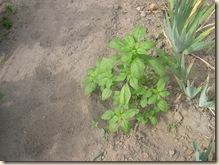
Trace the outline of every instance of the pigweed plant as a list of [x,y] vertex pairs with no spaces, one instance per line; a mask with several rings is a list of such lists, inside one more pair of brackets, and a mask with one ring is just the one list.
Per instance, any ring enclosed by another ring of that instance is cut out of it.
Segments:
[[113,96],[113,104],[116,108],[113,110],[106,110],[101,117],[104,120],[108,120],[109,127],[109,131],[113,133],[121,127],[124,132],[129,132],[131,128],[130,119],[136,119],[143,124],[147,123],[149,120],[154,126],[158,122],[155,116],[159,111],[167,112],[168,108],[165,98],[170,94],[165,89],[168,79],[165,68],[172,65],[173,61],[170,56],[160,49],[155,50],[160,58],[158,58],[149,54],[149,50],[155,48],[156,44],[152,41],[148,39],[147,40],[143,40],[147,30],[142,26],[141,26],[134,29],[131,36],[130,34],[125,35],[124,39],[112,39],[108,46],[113,49],[119,51],[119,53],[110,57],[97,60],[95,68],[91,68],[87,70],[88,76],[82,82],[86,84],[85,91],[85,95],[87,95],[94,91],[98,87],[103,95],[101,97],[103,101]]

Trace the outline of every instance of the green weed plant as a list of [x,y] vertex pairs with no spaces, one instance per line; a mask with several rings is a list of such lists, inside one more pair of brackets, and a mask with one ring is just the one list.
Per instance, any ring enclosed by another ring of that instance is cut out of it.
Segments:
[[92,93],[97,88],[99,88],[102,94],[101,99],[106,101],[109,97],[113,97],[113,104],[116,108],[113,110],[107,110],[102,114],[101,118],[108,121],[109,127],[109,131],[113,133],[117,131],[120,126],[124,132],[130,132],[131,127],[130,120],[134,118],[143,124],[147,123],[149,120],[154,126],[159,122],[155,116],[160,111],[167,112],[168,108],[167,102],[164,99],[170,94],[166,89],[168,78],[166,71],[167,66],[172,66],[173,60],[167,53],[160,49],[155,49],[160,58],[158,58],[149,54],[149,50],[154,49],[157,45],[150,39],[143,40],[147,29],[141,26],[133,30],[132,34],[127,34],[124,39],[113,39],[109,42],[108,46],[113,49],[117,50],[120,53],[107,58],[98,59],[96,63],[96,67],[87,70],[88,76],[82,81],[86,84],[85,91],[85,95]]

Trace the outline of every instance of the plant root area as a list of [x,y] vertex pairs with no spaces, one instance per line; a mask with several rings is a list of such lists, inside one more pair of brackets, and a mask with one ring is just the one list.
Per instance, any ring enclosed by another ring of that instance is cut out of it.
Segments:
[[[211,111],[198,107],[199,96],[191,101],[187,101],[171,72],[168,87],[171,94],[167,100],[169,108],[167,113],[161,112],[156,116],[159,122],[157,126],[152,126],[149,122],[145,125],[132,121],[132,130],[128,135],[120,131],[109,135],[107,123],[100,118],[101,114],[112,106],[112,101],[102,101],[99,93],[95,92],[89,96],[84,96],[84,86],[82,81],[86,76],[86,70],[94,66],[97,58],[107,57],[117,53],[106,46],[112,38],[122,38],[126,34],[132,32],[133,28],[142,25],[148,29],[147,37],[157,42],[157,47],[165,50],[171,54],[171,48],[163,33],[163,15],[161,11],[150,6],[155,1],[151,0],[129,0],[123,1],[113,0],[109,1],[101,0],[89,0],[85,1],[77,0],[10,0],[6,1],[0,0],[0,6],[1,20],[6,3],[16,8],[16,13],[10,16],[13,26],[8,30],[4,29],[1,22],[0,31],[1,36],[0,47],[0,91],[6,95],[0,102],[0,160],[5,161],[195,161],[195,155],[191,141],[196,141],[201,152],[206,150],[215,130],[215,116]],[[212,97],[215,93],[215,71],[209,70],[202,61],[196,58],[190,77],[195,83],[196,87],[202,83],[210,74],[209,91]],[[211,50],[207,55],[203,50],[195,54],[215,67],[215,51]],[[210,155],[209,160],[215,160],[215,148]],[[98,123],[98,128],[90,128],[93,120]],[[186,56],[187,61],[193,60],[194,57]]]

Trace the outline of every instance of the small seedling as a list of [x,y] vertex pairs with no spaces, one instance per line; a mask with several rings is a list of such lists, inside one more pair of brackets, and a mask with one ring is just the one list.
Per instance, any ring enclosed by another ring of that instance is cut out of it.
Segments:
[[3,27],[6,29],[10,29],[11,28],[13,23],[12,22],[9,18],[5,17],[3,17],[3,22],[2,20],[3,24]]
[[98,122],[95,122],[93,119],[91,123],[91,128],[98,128]]
[[173,122],[174,123],[170,123],[167,127],[167,129],[169,132],[173,132],[176,133],[177,131],[177,123]]
[[5,15],[14,14],[16,13],[16,9],[9,5],[6,7],[6,12],[7,14]]
[[0,100],[3,99],[3,97],[6,95],[0,92]]

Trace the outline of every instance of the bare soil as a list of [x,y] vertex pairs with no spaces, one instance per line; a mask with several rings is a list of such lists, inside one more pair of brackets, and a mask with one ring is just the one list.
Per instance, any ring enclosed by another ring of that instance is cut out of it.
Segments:
[[[134,27],[142,25],[148,28],[148,37],[155,39],[162,33],[162,20],[162,13],[157,10],[151,12],[149,6],[154,0],[129,0],[123,1],[113,0],[109,1],[101,0],[90,0],[86,1],[76,0],[12,0],[6,1],[0,0],[0,6],[1,20],[6,5],[10,4],[17,9],[16,14],[10,16],[14,25],[9,31],[0,26],[0,33],[2,40],[0,44],[0,92],[7,94],[0,103],[0,160],[7,161],[112,161],[195,161],[195,155],[193,151],[192,141],[196,140],[202,152],[206,148],[215,129],[215,118],[209,110],[197,107],[198,97],[189,103],[183,95],[178,102],[174,103],[181,92],[176,82],[172,77],[169,86],[171,94],[168,100],[169,108],[169,113],[160,113],[157,117],[160,123],[155,127],[150,124],[143,125],[133,122],[133,129],[128,135],[120,131],[114,134],[105,133],[108,137],[104,139],[104,134],[101,128],[107,129],[107,123],[99,119],[102,113],[111,106],[111,102],[101,101],[99,93],[95,93],[88,97],[84,95],[84,86],[81,82],[86,75],[86,70],[94,65],[97,58],[111,56],[114,52],[107,47],[107,43],[114,37],[120,38],[131,32]],[[208,69],[204,63],[196,59],[191,76],[199,86],[210,73],[210,94],[215,95],[215,72]],[[215,54],[214,50],[207,54],[198,51],[197,55],[215,66]],[[161,34],[157,47],[170,51],[167,41]],[[99,122],[99,128],[91,129],[91,120]],[[213,151],[208,160],[215,160],[215,151]],[[176,125],[172,131],[167,130],[172,123]]]

